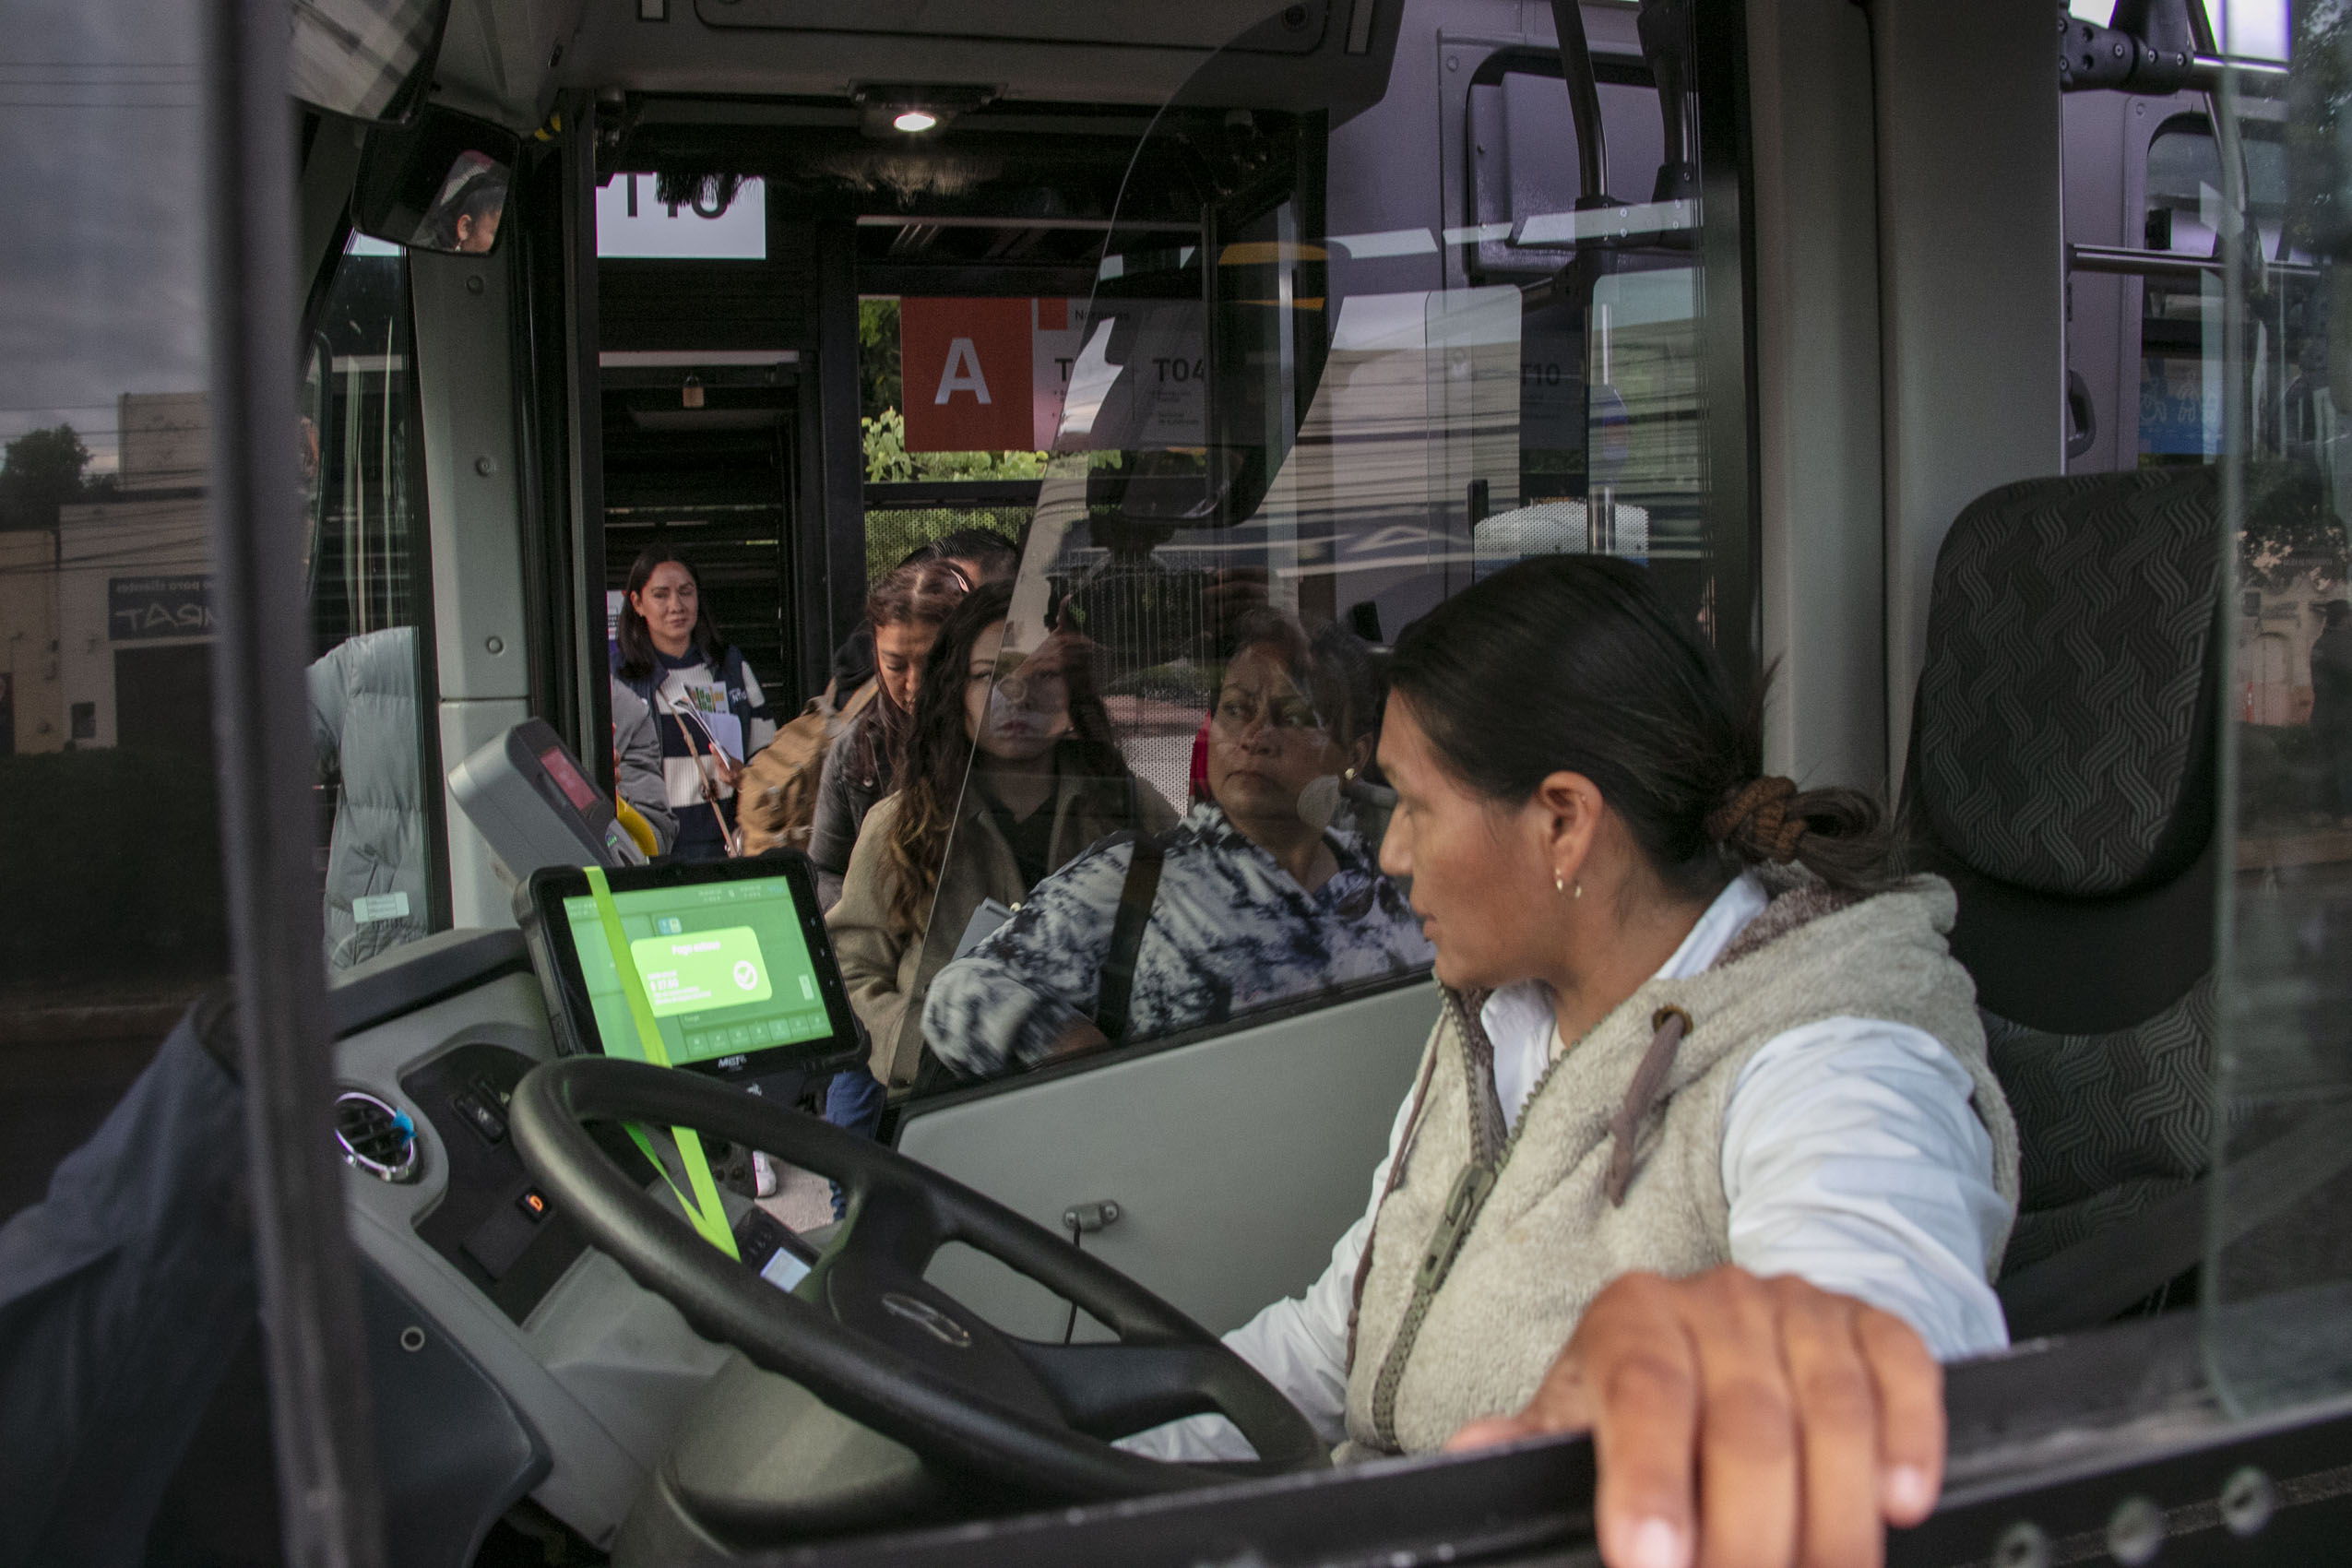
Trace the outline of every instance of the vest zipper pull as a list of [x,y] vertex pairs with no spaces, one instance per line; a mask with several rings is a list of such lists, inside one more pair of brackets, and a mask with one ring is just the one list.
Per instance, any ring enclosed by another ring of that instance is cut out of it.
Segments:
[[1417,1273],[1416,1290],[1432,1293],[1442,1283],[1496,1181],[1496,1171],[1490,1166],[1475,1163],[1465,1166],[1452,1188],[1442,1222],[1432,1237]]

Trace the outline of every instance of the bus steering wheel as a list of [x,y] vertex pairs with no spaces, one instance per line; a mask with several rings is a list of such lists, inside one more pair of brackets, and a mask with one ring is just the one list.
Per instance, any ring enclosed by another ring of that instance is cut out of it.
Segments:
[[[733,1346],[759,1367],[799,1383],[829,1406],[927,1457],[1051,1501],[1085,1501],[1177,1490],[1327,1465],[1326,1446],[1301,1412],[1218,1337],[1064,1238],[891,1149],[783,1106],[684,1071],[583,1055],[540,1064],[514,1091],[509,1118],[522,1159],[553,1201],[638,1283],[672,1302],[698,1332]],[[654,1196],[605,1155],[581,1124],[593,1120],[696,1128],[834,1179],[848,1195],[848,1216],[805,1279],[787,1293],[702,1240],[674,1204]],[[1116,1342],[1048,1345],[999,1331],[921,1277],[937,1248],[952,1240],[975,1247],[1063,1297],[1113,1331]],[[1160,1464],[1111,1446],[1111,1439],[1211,1408],[1228,1416],[1261,1455],[1254,1465]]]

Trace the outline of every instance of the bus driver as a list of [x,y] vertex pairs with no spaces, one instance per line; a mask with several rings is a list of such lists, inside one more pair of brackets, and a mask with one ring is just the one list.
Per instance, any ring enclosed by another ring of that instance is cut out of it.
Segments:
[[[1942,1457],[1939,1359],[2000,1348],[2007,1330],[1988,1277],[2001,1258],[2019,1195],[2016,1129],[1988,1063],[1969,977],[1945,947],[1954,898],[1940,879],[1895,877],[1882,814],[1865,796],[1760,778],[1761,704],[1741,704],[1714,652],[1637,568],[1608,558],[1556,557],[1515,565],[1443,604],[1400,640],[1378,757],[1400,800],[1381,852],[1383,870],[1410,885],[1447,1001],[1372,1185],[1372,1204],[1304,1296],[1271,1305],[1227,1340],[1350,1453],[1417,1453],[1590,1426],[1598,1443],[1600,1544],[1615,1568],[1875,1559],[1880,1522],[1913,1523],[1932,1507]],[[1126,1445],[1165,1459],[1242,1458],[1248,1447],[1220,1417],[1206,1415],[1140,1433]]]

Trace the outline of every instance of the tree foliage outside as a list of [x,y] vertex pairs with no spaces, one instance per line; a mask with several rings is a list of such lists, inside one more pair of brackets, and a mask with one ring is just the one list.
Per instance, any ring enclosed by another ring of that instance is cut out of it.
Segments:
[[92,455],[69,423],[28,432],[0,446],[0,529],[52,529],[57,526],[61,505],[111,496],[116,487],[113,476],[89,477],[86,472]]
[[2335,515],[2320,475],[2307,464],[2250,464],[2244,476],[2245,526],[2239,537],[2240,586],[2285,592],[2298,578],[2309,577],[2321,591],[2347,578],[2347,551],[2344,527]]
[[899,301],[896,298],[861,298],[859,303],[861,417],[871,420],[886,409],[896,410],[901,403],[899,318]]
[[1043,477],[1049,454],[1042,452],[908,452],[904,445],[904,420],[897,408],[885,408],[876,416],[861,420],[868,482],[944,481],[975,480],[1034,480]]

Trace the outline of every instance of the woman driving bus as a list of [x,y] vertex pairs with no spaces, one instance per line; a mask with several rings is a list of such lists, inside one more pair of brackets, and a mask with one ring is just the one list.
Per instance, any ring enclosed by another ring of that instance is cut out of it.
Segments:
[[[1380,863],[1410,885],[1448,1001],[1372,1184],[1372,1204],[1304,1296],[1272,1305],[1227,1338],[1335,1440],[1361,1454],[1420,1452],[1596,1420],[1607,1474],[1612,1431],[1603,1408],[1625,1389],[1580,1382],[1603,1341],[1671,1341],[1692,1352],[1683,1385],[1656,1342],[1628,1363],[1654,1397],[1618,1422],[1619,1434],[1689,1418],[1701,1342],[1781,1339],[1780,1365],[1866,1367],[1881,1392],[1935,1386],[1920,1346],[1945,1360],[2002,1346],[2006,1328],[1987,1277],[2002,1256],[2019,1194],[2015,1126],[1989,1067],[1968,976],[1945,948],[1954,897],[1939,879],[1894,875],[1885,825],[1866,797],[1761,778],[1760,705],[1740,703],[1714,651],[1638,568],[1608,558],[1563,557],[1524,563],[1467,589],[1408,631],[1395,654],[1379,761],[1399,794]],[[1222,1419],[1194,1417],[1129,1441],[1170,1459],[1241,1456]],[[1927,1482],[1914,1463],[1863,1491],[1899,1518]],[[1603,1544],[1619,1563],[1679,1562],[1663,1537]],[[1689,1545],[1688,1516],[1650,1520]],[[1709,1498],[1706,1529],[1739,1528]],[[1806,1481],[1807,1508],[1842,1515]],[[1868,1422],[1837,1436],[1848,1460]]]

